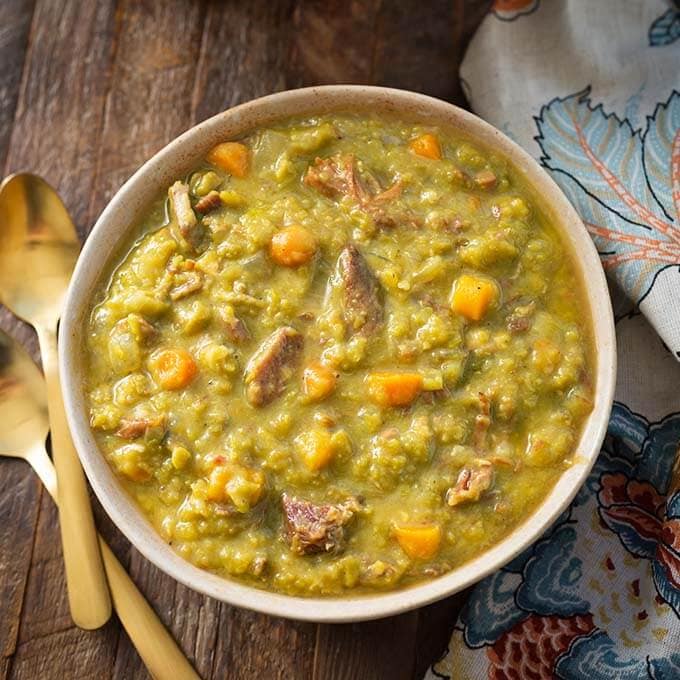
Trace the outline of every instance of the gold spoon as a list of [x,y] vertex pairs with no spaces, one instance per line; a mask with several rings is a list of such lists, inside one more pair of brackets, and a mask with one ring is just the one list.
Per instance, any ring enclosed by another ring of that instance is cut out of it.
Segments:
[[[24,350],[0,330],[0,411],[3,415],[0,433],[0,456],[9,456],[26,460],[38,475],[53,499],[57,502],[57,480],[55,470],[45,450],[45,441],[48,430],[45,384],[39,371]],[[115,608],[121,622],[152,676],[158,680],[200,680],[198,676],[159,619],[103,539],[98,537]]]
[[0,185],[0,299],[16,314],[35,327],[38,336],[47,388],[47,397],[54,459],[59,485],[59,514],[69,602],[73,620],[80,628],[93,629],[105,624],[111,613],[111,601],[102,564],[92,512],[84,475],[72,442],[66,421],[59,381],[57,349],[57,325],[69,280],[79,252],[79,244],[73,224],[68,213],[56,192],[44,180],[29,174],[18,174],[6,178]]

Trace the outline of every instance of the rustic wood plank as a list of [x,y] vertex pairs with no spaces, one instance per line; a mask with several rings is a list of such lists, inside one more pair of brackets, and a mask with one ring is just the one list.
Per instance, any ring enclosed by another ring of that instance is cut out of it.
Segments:
[[215,665],[215,659],[219,649],[218,638],[220,630],[231,625],[224,611],[225,605],[211,598],[203,597],[197,601],[196,594],[185,586],[181,586],[176,589],[174,600],[174,609],[171,617],[172,623],[172,629],[178,642],[193,661],[198,672],[203,678],[210,678],[212,670]]
[[41,490],[39,483],[21,460],[1,460],[2,470],[0,474],[0,619],[3,623],[0,627],[0,678],[5,676],[1,665],[14,654],[16,647],[25,589],[33,550],[34,538],[38,515]]
[[[34,9],[22,83],[16,104],[6,160],[6,171],[31,170],[44,176],[59,188],[66,203],[75,215],[82,235],[93,170],[93,149],[97,148],[114,21],[114,6],[86,1],[66,3],[38,0]],[[76,648],[83,651],[83,663],[78,667],[88,669],[88,658],[106,659],[106,647],[114,648],[118,632],[114,623],[96,635],[86,635],[74,628],[68,613],[56,513],[46,494],[35,491],[38,487],[29,468],[25,466],[21,472],[26,488],[33,488],[35,516],[26,511],[24,522],[12,522],[18,547],[15,554],[3,551],[2,556],[20,557],[24,551],[22,533],[35,534],[35,543],[25,588],[18,583],[14,598],[22,597],[24,603],[16,653],[7,665],[8,677],[75,677],[71,655]],[[27,325],[19,325],[3,312],[1,323],[27,344],[36,357],[38,348]],[[6,503],[11,494],[2,484],[0,502]],[[33,532],[39,508],[40,516],[37,529]],[[15,486],[22,487],[18,477]]]
[[413,90],[441,98],[461,106],[467,106],[458,75],[458,68],[468,43],[491,4],[490,0],[433,0],[426,4],[416,0],[402,0],[398,3],[386,3],[382,6],[376,29],[375,82],[383,85]]
[[[34,4],[32,0],[4,0],[0,5],[0,63],[3,67],[0,71],[0,169],[4,170],[20,88]],[[32,330],[13,316],[6,308],[0,304],[0,327],[24,344],[31,344],[35,348],[35,341]],[[20,469],[15,466],[7,472],[13,475],[15,470]],[[11,486],[11,481],[7,478],[6,483]]]
[[70,616],[63,573],[63,564],[57,523],[58,519],[56,507],[47,494],[43,492],[30,572],[26,589],[18,645],[12,661],[8,677],[13,679],[98,677],[102,668],[112,668],[114,652],[119,633],[117,624],[112,621],[100,630],[87,632],[79,630],[74,626]]
[[358,624],[320,625],[314,671],[314,680],[329,678],[336,680],[372,680],[376,678],[388,678],[392,680],[409,679],[413,677],[418,620],[418,612],[408,612],[402,615]]
[[[14,658],[8,677],[14,680],[74,680],[78,679],[87,680],[107,680],[111,678],[112,658],[102,658],[95,640],[107,634],[109,628],[114,628],[115,624],[109,623],[105,628],[94,632],[81,630],[75,627],[51,633],[45,637],[33,639],[20,645]],[[54,664],[56,659],[59,665]]]
[[27,170],[40,174],[58,189],[77,226],[80,236],[84,236],[88,222],[88,199],[91,193],[111,57],[115,22],[115,3],[96,3],[80,0],[64,3],[47,0],[38,0],[35,10],[23,88],[19,100],[8,153],[7,168],[9,172]]
[[282,680],[311,678],[316,629],[314,625],[271,617],[223,604],[217,644],[217,653],[211,677],[217,680],[227,677],[231,680],[250,680],[261,677]]
[[[218,601],[205,597],[178,583],[145,560],[134,548],[130,554],[128,570],[133,579],[175,638],[202,677],[210,678],[217,650],[217,638],[220,627],[230,625],[220,613],[222,605]],[[113,678],[149,678],[148,673],[128,637],[122,634],[116,653]]]
[[420,0],[401,0],[397,3],[383,3],[376,24],[376,41],[373,78],[375,83],[387,86],[413,90],[452,101],[460,102],[460,93],[456,65],[459,46],[454,39],[456,9],[463,4],[449,0],[432,0],[425,4]]
[[[23,461],[3,460],[0,478],[0,619],[3,623],[0,627],[0,678],[6,678],[11,666],[12,657],[16,650],[20,621],[39,511],[41,487]],[[4,65],[0,73],[0,168],[4,169],[20,88],[33,10],[33,2],[22,0],[7,0],[0,4],[0,64]],[[31,338],[31,329],[18,321],[0,304],[0,327],[24,343]]]
[[352,0],[348,2],[340,0],[307,0],[298,4],[294,16],[292,37],[293,43],[289,68],[290,78],[296,86],[341,83],[374,84],[373,69],[375,45],[375,33],[382,0]]
[[246,3],[226,3],[212,2],[208,7],[195,83],[192,105],[192,122],[197,122],[237,104],[254,98],[290,87],[287,71],[293,26],[294,0],[283,0],[279,2],[259,0]]
[[29,0],[4,0],[0,5],[0,63],[3,67],[0,71],[0,168],[4,168],[7,151],[18,98],[34,3]]
[[98,160],[89,209],[93,216],[98,215],[123,182],[147,159],[189,126],[191,118],[191,96],[199,48],[204,12],[203,2],[136,2],[123,0],[118,13],[120,25],[111,83],[106,99],[103,135],[97,154]]
[[110,671],[111,680],[120,678],[122,679],[133,678],[136,680],[147,680],[151,677],[133,648],[129,639],[126,635],[120,634],[114,660],[113,667]]

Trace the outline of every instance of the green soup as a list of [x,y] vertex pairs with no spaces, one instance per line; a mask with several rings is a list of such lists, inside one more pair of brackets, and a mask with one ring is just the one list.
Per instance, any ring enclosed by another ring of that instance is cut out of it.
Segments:
[[180,178],[154,203],[93,308],[87,333],[87,388],[92,428],[107,460],[153,526],[179,554],[199,567],[286,594],[327,595],[402,587],[447,572],[496,544],[533,511],[571,461],[583,422],[592,408],[593,362],[585,300],[572,258],[519,173],[503,158],[460,137],[454,130],[415,124],[384,116],[338,114],[287,121],[215,147],[189,177]]

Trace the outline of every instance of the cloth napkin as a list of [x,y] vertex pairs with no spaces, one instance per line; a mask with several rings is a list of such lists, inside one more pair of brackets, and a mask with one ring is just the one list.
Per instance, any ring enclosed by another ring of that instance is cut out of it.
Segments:
[[606,440],[596,465],[571,507],[545,535],[506,567],[476,585],[456,624],[446,655],[429,669],[426,678],[499,678],[680,679],[680,363],[680,271],[680,12],[672,3],[653,0],[498,0],[472,40],[461,69],[462,81],[473,110],[531,152],[549,172],[575,206],[595,242],[610,280],[615,308],[619,362],[617,393]]

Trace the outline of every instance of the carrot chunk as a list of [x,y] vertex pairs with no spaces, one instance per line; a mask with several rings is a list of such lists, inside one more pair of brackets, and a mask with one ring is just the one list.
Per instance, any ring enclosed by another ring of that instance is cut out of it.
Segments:
[[291,225],[275,233],[270,244],[270,255],[277,264],[289,267],[297,267],[308,262],[315,255],[317,248],[316,240],[310,231],[299,225]]
[[439,525],[435,524],[427,525],[404,525],[394,527],[394,534],[401,547],[408,556],[415,559],[427,559],[435,555],[439,549],[441,541],[441,529]]
[[491,304],[498,293],[495,283],[489,279],[463,274],[457,280],[452,297],[451,306],[454,312],[474,321],[479,321],[485,316]]
[[246,513],[259,502],[265,492],[265,475],[259,470],[253,469],[237,464],[228,462],[215,467],[208,478],[207,495],[208,500],[219,503],[232,503],[240,513]]
[[187,386],[193,379],[197,372],[196,363],[189,352],[181,348],[174,348],[157,351],[150,359],[149,368],[155,380],[163,389],[172,390],[177,390]]
[[409,143],[409,147],[413,153],[430,159],[437,160],[442,158],[441,148],[437,137],[429,132],[412,139]]
[[335,389],[337,378],[337,374],[329,367],[319,362],[312,362],[303,370],[303,390],[306,396],[313,401],[320,401],[332,393]]
[[248,148],[243,144],[236,142],[225,142],[217,145],[210,150],[206,157],[209,162],[221,168],[233,176],[241,178],[247,175],[249,167],[249,155]]
[[333,459],[337,451],[337,446],[330,432],[327,430],[319,428],[310,430],[299,435],[295,440],[296,449],[302,461],[309,471],[315,472],[327,467]]
[[376,403],[382,406],[406,406],[413,402],[420,393],[423,387],[423,377],[417,373],[402,373],[380,372],[368,374],[366,381],[369,397]]

